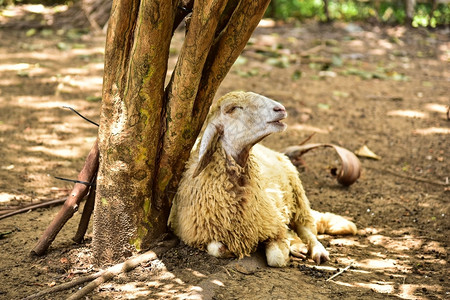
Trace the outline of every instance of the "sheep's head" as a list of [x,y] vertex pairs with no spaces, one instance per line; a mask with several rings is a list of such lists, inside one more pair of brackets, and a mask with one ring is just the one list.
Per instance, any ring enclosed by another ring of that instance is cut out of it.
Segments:
[[264,138],[272,133],[284,131],[287,126],[281,122],[287,115],[285,108],[279,103],[266,97],[250,92],[232,92],[225,95],[221,98],[212,106],[206,122],[206,126],[200,143],[199,154],[199,162],[196,170],[194,176],[198,175],[207,165],[211,156],[214,152],[216,143],[220,142],[226,153],[232,157],[239,165],[244,166],[247,160],[250,150],[253,146]]

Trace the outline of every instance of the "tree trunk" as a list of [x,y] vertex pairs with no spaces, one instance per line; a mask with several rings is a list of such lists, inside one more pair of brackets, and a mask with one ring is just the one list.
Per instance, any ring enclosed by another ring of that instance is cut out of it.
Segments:
[[[149,246],[151,242],[165,232],[171,201],[175,193],[186,160],[200,130],[216,91],[230,68],[244,47],[267,7],[269,0],[171,0],[113,0],[106,43],[102,109],[99,133],[100,164],[97,183],[97,192],[94,215],[94,232],[93,245],[94,255],[99,263],[112,262]],[[165,86],[170,43],[173,31],[191,8],[193,11],[188,31],[170,82]]]
[[405,4],[406,20],[407,25],[411,26],[414,16],[416,0],[405,0]]

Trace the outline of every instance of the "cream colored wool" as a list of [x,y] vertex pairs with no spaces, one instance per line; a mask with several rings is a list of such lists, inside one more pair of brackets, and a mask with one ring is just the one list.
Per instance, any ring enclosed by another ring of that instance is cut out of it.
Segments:
[[[188,245],[205,250],[211,242],[220,242],[236,257],[248,256],[255,250],[260,242],[267,242],[268,246],[274,240],[280,249],[289,245],[288,238],[291,242],[295,231],[307,245],[309,252],[318,263],[323,259],[328,260],[328,254],[315,237],[317,230],[313,214],[319,219],[322,233],[326,231],[327,219],[320,213],[311,210],[296,169],[285,155],[271,150],[259,144],[255,144],[250,150],[243,166],[238,165],[239,157],[234,158],[224,148],[226,136],[221,136],[221,125],[226,126],[215,121],[224,114],[228,114],[226,105],[248,109],[261,109],[261,103],[253,100],[257,95],[252,93],[234,92],[224,96],[212,107],[205,123],[209,127],[205,128],[199,138],[202,144],[197,143],[193,149],[174,200],[169,220],[169,227]],[[356,232],[354,224],[336,215],[328,214],[335,220],[343,220],[344,224]],[[248,124],[248,130],[250,135],[256,125]],[[274,263],[275,267],[285,265],[286,261]],[[210,141],[207,149],[203,144],[205,139]],[[214,134],[206,133],[211,127]],[[199,162],[199,151],[203,155]],[[353,233],[344,230],[340,233]],[[260,96],[268,101],[276,102]],[[268,134],[263,133],[262,138]]]
[[[175,198],[170,221],[176,235],[191,246],[204,249],[210,241],[221,241],[236,257],[242,257],[248,255],[255,250],[259,243],[271,238],[287,238],[288,226],[292,220],[297,220],[310,227],[315,228],[314,222],[309,212],[309,204],[299,180],[295,169],[286,156],[257,144],[252,148],[248,162],[244,168],[236,164],[232,158],[226,155],[220,145],[214,154],[211,161],[200,176],[193,178],[194,167],[189,168],[184,175]],[[187,166],[195,166],[196,155],[193,155]],[[274,158],[278,163],[273,164]]]

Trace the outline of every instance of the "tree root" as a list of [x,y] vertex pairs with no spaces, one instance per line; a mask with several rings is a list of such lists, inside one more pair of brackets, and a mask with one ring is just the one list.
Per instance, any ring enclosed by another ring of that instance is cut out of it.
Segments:
[[166,252],[178,244],[179,240],[175,238],[161,242],[152,250],[145,252],[127,260],[124,262],[110,267],[105,270],[96,273],[81,277],[71,281],[51,288],[29,296],[22,300],[27,300],[34,299],[41,296],[69,289],[89,281],[91,282],[66,299],[71,300],[81,299],[102,284],[110,280],[117,275],[131,271],[140,265],[156,259],[157,257]]
[[[76,183],[72,191],[61,209],[38,241],[34,248],[32,249],[31,253],[39,256],[44,254],[66,222],[70,219],[77,210],[80,203],[89,190],[89,186],[81,183]],[[97,172],[99,164],[99,155],[98,140],[97,140],[87,156],[84,167],[80,172],[78,176],[78,181],[90,182],[94,182]],[[95,194],[94,190],[93,194]]]

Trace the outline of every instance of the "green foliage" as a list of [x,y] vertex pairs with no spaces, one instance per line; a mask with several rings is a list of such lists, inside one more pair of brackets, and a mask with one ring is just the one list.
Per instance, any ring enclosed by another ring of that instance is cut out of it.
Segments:
[[[374,1],[364,0],[328,0],[328,11],[330,20],[354,21],[359,20],[366,21],[372,19],[376,19],[385,23],[404,24],[406,20],[405,4],[405,0],[388,0],[380,1],[377,8]],[[294,19],[298,20],[313,19],[324,21],[327,19],[323,0],[272,0],[265,16],[282,20]],[[412,25],[416,27],[421,26],[428,26],[435,27],[438,25],[446,25],[450,24],[450,4],[439,4],[431,16],[432,5],[430,0],[429,2],[416,4],[415,10],[415,14]]]

